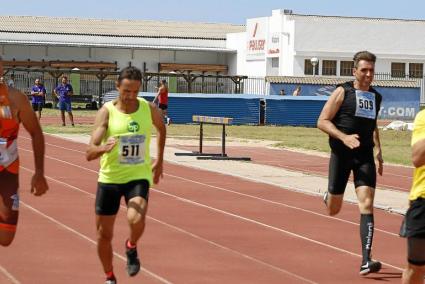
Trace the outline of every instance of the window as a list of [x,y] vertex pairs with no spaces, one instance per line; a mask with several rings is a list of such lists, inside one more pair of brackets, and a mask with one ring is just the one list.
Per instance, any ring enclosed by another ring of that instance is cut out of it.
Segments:
[[423,76],[423,64],[421,63],[409,63],[409,77],[414,78],[422,78]]
[[391,63],[391,77],[405,77],[405,63],[400,63],[395,62]]
[[276,57],[272,58],[271,62],[272,68],[279,68],[279,57]]
[[340,76],[352,76],[353,74],[354,62],[352,61],[341,61],[340,64]]
[[313,65],[311,63],[310,59],[305,59],[305,67],[304,74],[306,75],[318,75],[319,73],[319,63],[317,64],[315,69],[315,73],[313,74]]
[[329,75],[336,76],[337,62],[338,61],[332,60],[323,60],[322,65],[322,75],[327,76],[325,75]]

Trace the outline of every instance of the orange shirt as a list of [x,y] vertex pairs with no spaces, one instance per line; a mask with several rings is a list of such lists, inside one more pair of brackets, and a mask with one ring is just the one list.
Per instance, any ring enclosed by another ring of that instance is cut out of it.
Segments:
[[0,145],[2,151],[8,152],[11,161],[7,162],[7,166],[0,163],[0,171],[6,170],[14,174],[18,174],[19,168],[19,160],[17,156],[17,145],[16,140],[18,135],[19,129],[19,122],[14,119],[12,113],[10,106],[10,103],[8,95],[8,88],[6,84],[0,84]]

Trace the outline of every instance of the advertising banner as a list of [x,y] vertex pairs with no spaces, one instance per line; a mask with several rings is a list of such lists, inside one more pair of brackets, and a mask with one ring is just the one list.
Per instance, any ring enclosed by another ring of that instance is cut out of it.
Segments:
[[[382,119],[396,120],[413,121],[420,108],[420,88],[386,87],[374,87],[382,96],[382,101],[379,113],[379,118]],[[300,96],[329,96],[335,89],[335,85],[328,85],[292,84],[274,83],[270,85],[270,95],[278,95],[283,88],[286,94],[292,94],[296,87],[301,85],[301,91]]]
[[265,60],[266,50],[266,45],[268,30],[268,18],[264,17],[265,18],[256,18],[247,20],[246,33],[247,37],[246,50],[246,60],[248,61],[261,60]]

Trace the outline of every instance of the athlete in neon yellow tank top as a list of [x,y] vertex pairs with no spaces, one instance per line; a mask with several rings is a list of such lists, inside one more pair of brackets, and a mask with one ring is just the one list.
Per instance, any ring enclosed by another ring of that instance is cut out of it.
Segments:
[[[154,105],[137,97],[141,84],[142,75],[139,69],[132,67],[122,69],[116,84],[119,95],[117,99],[104,105],[97,114],[91,140],[88,147],[86,157],[88,161],[101,157],[101,168],[99,173],[98,186],[96,198],[96,224],[98,232],[98,252],[106,277],[106,283],[115,284],[116,280],[112,267],[113,252],[111,242],[115,218],[120,206],[120,200],[124,196],[127,206],[127,218],[130,225],[130,233],[126,241],[127,271],[130,276],[136,275],[140,269],[140,263],[137,253],[136,245],[143,233],[145,225],[145,218],[149,193],[149,187],[154,183],[158,183],[162,173],[163,156],[166,132],[161,115]],[[152,124],[157,130],[157,155],[152,167],[149,152]]]
[[98,181],[104,183],[111,183],[122,184],[137,179],[146,179],[152,185],[152,175],[151,162],[149,152],[152,122],[149,104],[145,99],[138,99],[139,103],[139,107],[136,112],[128,114],[122,112],[111,102],[106,103],[105,106],[109,111],[108,128],[103,141],[106,142],[109,137],[116,137],[118,147],[114,147],[109,153],[105,153],[101,159],[101,167]]

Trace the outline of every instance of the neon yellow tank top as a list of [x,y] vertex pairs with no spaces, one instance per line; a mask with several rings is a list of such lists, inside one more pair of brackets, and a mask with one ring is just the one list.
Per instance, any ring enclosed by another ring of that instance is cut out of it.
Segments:
[[122,113],[113,105],[112,101],[105,104],[105,106],[108,110],[109,114],[108,128],[103,141],[104,144],[109,137],[116,137],[117,143],[111,152],[103,154],[100,161],[99,182],[106,183],[123,184],[134,180],[145,179],[152,185],[152,174],[150,153],[149,149],[151,136],[152,121],[149,103],[145,100],[139,98],[139,106],[136,112],[129,114]]

